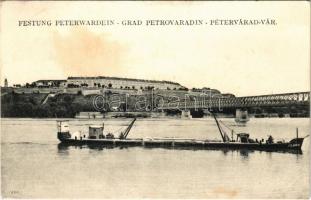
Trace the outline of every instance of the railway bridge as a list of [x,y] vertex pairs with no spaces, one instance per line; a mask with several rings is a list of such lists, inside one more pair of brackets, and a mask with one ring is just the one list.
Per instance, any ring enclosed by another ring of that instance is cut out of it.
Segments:
[[310,92],[296,92],[294,93],[277,94],[269,95],[251,96],[239,97],[225,98],[221,97],[211,98],[197,98],[195,97],[191,99],[190,98],[186,98],[180,101],[176,101],[170,102],[171,101],[163,102],[157,106],[158,110],[172,110],[176,109],[180,110],[185,111],[201,109],[208,109],[219,110],[231,108],[232,109],[244,109],[258,107],[262,108],[263,107],[283,107],[300,106],[304,106],[309,107],[310,103]]

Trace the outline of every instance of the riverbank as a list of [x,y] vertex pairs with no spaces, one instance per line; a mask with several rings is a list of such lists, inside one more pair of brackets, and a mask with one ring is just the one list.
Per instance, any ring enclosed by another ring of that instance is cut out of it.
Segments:
[[[70,94],[60,94],[56,95],[35,93],[33,94],[28,94],[8,93],[1,96],[1,117],[20,118],[74,118],[79,112],[98,112],[93,103],[94,95]],[[169,110],[162,112],[155,112],[145,111],[135,112],[136,107],[138,102],[134,99],[138,96],[132,96],[125,99],[120,99],[124,102],[127,101],[127,105],[121,103],[117,108],[106,103],[96,106],[102,106],[100,111],[106,118],[131,117],[138,117],[147,118],[158,117],[158,118],[167,116],[172,117],[180,117],[182,111],[178,110]],[[309,106],[292,106],[286,107],[269,107],[265,108],[255,107],[247,109],[250,117],[259,118],[284,118],[282,117],[299,118],[303,117],[306,118],[310,117],[309,110]],[[215,111],[219,116],[226,117],[235,117],[236,108],[226,109],[225,108],[220,111]],[[206,116],[203,110],[191,110],[190,113],[193,118],[201,118]],[[145,101],[146,110],[150,109],[150,98]],[[108,94],[104,97],[113,102],[113,94]]]

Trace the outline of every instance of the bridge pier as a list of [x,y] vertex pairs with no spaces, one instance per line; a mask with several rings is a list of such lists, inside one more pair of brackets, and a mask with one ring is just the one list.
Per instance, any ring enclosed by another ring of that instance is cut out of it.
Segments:
[[181,118],[190,118],[191,120],[192,116],[190,112],[190,110],[182,110],[181,114]]
[[204,118],[206,118],[211,117],[211,113],[210,113],[209,109],[203,109],[203,114],[204,112],[203,117]]
[[163,108],[161,111],[160,109],[159,116],[160,117],[165,117],[166,116],[166,112],[164,112]]

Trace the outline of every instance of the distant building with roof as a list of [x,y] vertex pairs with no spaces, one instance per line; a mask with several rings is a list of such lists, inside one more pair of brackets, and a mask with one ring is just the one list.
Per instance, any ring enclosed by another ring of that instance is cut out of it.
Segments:
[[65,87],[66,85],[66,80],[39,80],[34,82],[31,84],[37,87]]
[[235,98],[235,95],[231,93],[223,93],[222,96],[226,98]]

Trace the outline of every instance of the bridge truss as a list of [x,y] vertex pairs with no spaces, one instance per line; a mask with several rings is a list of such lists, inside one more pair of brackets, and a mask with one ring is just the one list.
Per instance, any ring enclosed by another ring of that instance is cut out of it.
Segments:
[[222,97],[201,99],[197,100],[196,98],[185,100],[178,102],[177,101],[173,102],[166,102],[158,105],[158,109],[164,110],[171,109],[178,109],[182,110],[193,109],[203,109],[210,108],[214,109],[231,108],[240,108],[261,107],[296,106],[310,106],[310,92],[298,92],[296,93],[277,94],[271,95],[250,96],[242,97],[224,98]]

